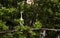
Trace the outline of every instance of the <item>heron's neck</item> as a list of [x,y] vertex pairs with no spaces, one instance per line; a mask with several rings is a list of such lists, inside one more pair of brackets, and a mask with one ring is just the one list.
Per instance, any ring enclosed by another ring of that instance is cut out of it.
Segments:
[[22,12],[21,14],[21,19],[22,17]]

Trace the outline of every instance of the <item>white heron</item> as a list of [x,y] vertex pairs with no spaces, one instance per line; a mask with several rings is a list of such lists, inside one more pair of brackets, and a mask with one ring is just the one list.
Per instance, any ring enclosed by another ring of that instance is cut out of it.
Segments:
[[24,24],[24,20],[22,16],[23,11],[19,12],[21,13],[20,21],[20,25],[23,25]]

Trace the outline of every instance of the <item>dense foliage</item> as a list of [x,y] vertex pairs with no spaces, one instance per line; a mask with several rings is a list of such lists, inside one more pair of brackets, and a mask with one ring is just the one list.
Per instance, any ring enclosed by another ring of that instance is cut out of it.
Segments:
[[[0,36],[1,38],[28,38],[26,37],[27,34],[30,34],[30,38],[38,38],[38,36],[36,36],[35,32],[30,30],[30,28],[60,28],[60,0],[34,0],[34,4],[32,4],[30,5],[25,2],[25,0],[0,0],[0,31],[14,30],[13,29],[19,31],[19,32],[14,32],[14,33],[6,33],[5,35],[1,34],[1,36]],[[20,21],[20,17],[21,15],[20,14],[21,11],[23,11],[24,26],[21,26],[20,23],[21,21]],[[28,33],[25,33],[28,32]],[[27,31],[25,32],[25,31]],[[36,32],[38,34],[38,33]],[[22,30],[22,31],[21,30]],[[21,31],[21,32],[20,31]],[[3,36],[2,35],[3,35]],[[8,36],[7,36],[8,35]]]

